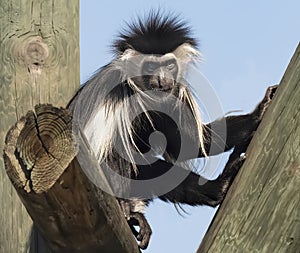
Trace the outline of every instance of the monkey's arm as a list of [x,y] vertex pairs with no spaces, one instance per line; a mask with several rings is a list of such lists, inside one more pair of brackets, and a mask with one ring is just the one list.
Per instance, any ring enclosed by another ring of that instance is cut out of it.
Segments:
[[[236,146],[241,145],[245,145],[245,143],[249,143],[253,136],[258,126],[274,95],[276,90],[277,86],[270,86],[267,90],[265,95],[263,99],[257,106],[252,113],[246,114],[247,115],[230,116],[219,119],[209,124],[205,125],[204,135],[205,139],[204,145],[205,151],[208,156],[216,155],[229,150]],[[198,158],[194,156],[194,157],[188,152],[181,152],[181,160],[186,160],[196,158]],[[172,154],[175,145],[173,142],[172,145],[168,145],[169,150],[167,151]],[[195,138],[185,136],[182,138],[188,138],[191,143],[195,142]],[[198,157],[202,157],[204,156],[204,152],[200,149],[199,150]]]
[[[159,192],[154,192],[158,189],[152,189],[153,196],[158,196],[161,200],[169,202],[186,204],[194,206],[197,205],[206,205],[214,207],[218,205],[222,202],[227,191],[244,160],[244,157],[240,157],[240,154],[246,150],[247,146],[236,146],[229,159],[222,174],[216,180],[207,180],[193,172],[189,172],[179,166],[177,166],[162,160],[158,160],[152,164],[138,166],[139,174],[133,174],[132,177],[137,180],[146,180],[158,177],[171,170],[175,171],[177,176],[185,178],[182,182],[169,192],[163,195]],[[135,236],[140,242],[139,246],[143,249],[148,245],[151,233],[151,229],[143,213],[135,212],[131,212],[129,207],[128,212],[129,224]],[[127,208],[125,207],[131,202],[125,201],[120,203],[123,210]],[[140,228],[138,233],[133,226],[137,224]]]
[[[236,146],[231,154],[227,163],[222,173],[214,180],[208,180],[193,172],[192,172],[186,177],[182,183],[169,192],[159,197],[161,200],[176,203],[188,204],[193,206],[198,205],[206,205],[210,206],[215,207],[220,204],[223,200],[233,180],[243,163],[246,158],[239,155],[245,151],[247,147],[245,144],[244,146]],[[183,169],[181,168],[175,168],[178,169]]]
[[161,200],[176,203],[181,203],[191,205],[208,205],[214,207],[221,203],[229,187],[242,164],[245,158],[240,156],[240,154],[246,151],[248,143],[244,145],[236,146],[231,154],[227,163],[222,173],[214,180],[208,180],[193,172],[186,170],[179,166],[166,162],[168,161],[159,160],[150,165],[139,166],[139,173],[134,178],[138,180],[146,180],[158,177],[171,170],[176,174],[176,177],[185,178],[181,183],[169,192],[163,195],[159,192],[155,192],[156,189],[152,189],[154,196],[158,196]]
[[[215,155],[225,152],[231,149],[235,146],[249,141],[252,137],[259,124],[260,120],[256,117],[256,113],[252,113],[250,114],[233,116],[229,116],[224,118],[219,119],[209,124],[205,125],[205,134],[204,132],[205,140],[205,151],[208,156]],[[200,150],[199,151],[198,157],[203,157],[204,153]]]

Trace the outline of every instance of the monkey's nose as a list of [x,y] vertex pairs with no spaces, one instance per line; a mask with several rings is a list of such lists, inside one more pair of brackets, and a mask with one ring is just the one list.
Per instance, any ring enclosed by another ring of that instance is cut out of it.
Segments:
[[165,77],[163,78],[161,78],[160,81],[160,88],[164,91],[169,91],[173,89],[174,85],[174,81],[172,79]]
[[164,91],[170,91],[173,87],[173,80],[169,79],[164,77],[165,78],[163,78],[158,77],[153,80],[152,79],[151,85],[150,83],[152,89]]

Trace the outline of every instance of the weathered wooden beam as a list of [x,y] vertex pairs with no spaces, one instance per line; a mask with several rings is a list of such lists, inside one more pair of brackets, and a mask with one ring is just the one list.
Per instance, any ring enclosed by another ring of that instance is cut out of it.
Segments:
[[262,121],[247,151],[247,159],[226,196],[199,248],[197,253],[252,252],[268,253],[273,252],[287,252],[294,253],[299,252],[300,246],[300,44],[292,59],[280,84],[273,101]]
[[139,252],[138,246],[115,198],[99,189],[88,179],[81,168],[82,164],[77,155],[84,158],[84,166],[91,167],[99,166],[97,161],[93,157],[83,138],[79,134],[74,136],[72,130],[72,118],[67,109],[60,109],[47,105],[36,106],[35,112],[29,111],[26,116],[20,119],[7,135],[4,151],[4,158],[6,170],[22,201],[38,229],[45,239],[47,245],[51,252],[76,253],[97,253],[101,252],[116,253],[132,253]]
[[[5,172],[2,154],[5,136],[10,127],[23,115],[33,108],[37,103],[50,103],[64,107],[80,84],[79,77],[79,0],[65,1],[21,0],[9,0],[0,2],[0,204],[1,208],[0,219],[0,252],[11,253],[27,252],[28,240],[30,233],[32,221],[23,206]],[[36,240],[33,245],[40,247],[40,243]]]

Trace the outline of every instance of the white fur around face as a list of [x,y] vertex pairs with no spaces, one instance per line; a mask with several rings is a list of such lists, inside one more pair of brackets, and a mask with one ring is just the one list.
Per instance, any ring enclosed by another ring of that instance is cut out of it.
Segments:
[[201,60],[201,53],[194,47],[187,43],[185,43],[177,47],[173,52],[174,56],[182,62],[186,64],[195,62]]
[[[184,59],[189,60],[189,61],[197,59],[199,60],[201,56],[201,53],[194,47],[188,43],[184,43],[176,48],[174,51],[166,54],[164,55],[167,56],[168,54],[172,54],[174,55],[179,59],[183,60]],[[149,54],[143,54],[133,49],[127,49],[121,56],[121,60],[127,60],[131,58],[132,57],[139,55],[148,55],[149,57]]]

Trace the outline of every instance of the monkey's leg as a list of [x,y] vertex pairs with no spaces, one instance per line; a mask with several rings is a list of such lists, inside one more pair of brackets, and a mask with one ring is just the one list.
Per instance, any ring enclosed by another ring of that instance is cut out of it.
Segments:
[[228,189],[237,173],[244,162],[245,158],[240,156],[243,151],[244,153],[245,147],[239,146],[241,147],[236,147],[232,154],[231,154],[222,174],[218,178],[214,180],[207,180],[200,176],[195,173],[191,172],[182,183],[175,188],[169,192],[159,197],[161,199],[164,201],[169,201],[175,203],[182,203],[194,206],[195,205],[208,205],[214,207],[220,204],[223,200]]

